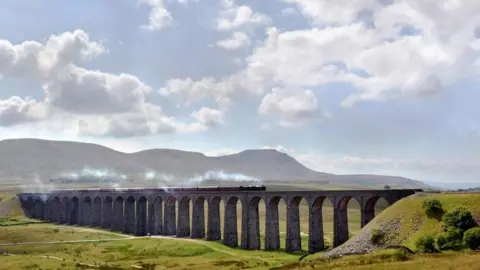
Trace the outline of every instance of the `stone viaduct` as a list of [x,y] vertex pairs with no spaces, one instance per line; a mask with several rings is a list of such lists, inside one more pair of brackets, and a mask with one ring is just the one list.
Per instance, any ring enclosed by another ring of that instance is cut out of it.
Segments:
[[[181,189],[146,188],[144,189],[97,189],[75,190],[53,190],[47,193],[22,193],[17,195],[27,216],[60,224],[65,224],[98,227],[141,236],[149,234],[181,237],[202,238],[212,241],[222,240],[225,245],[235,247],[239,245],[243,249],[260,249],[259,202],[263,199],[266,208],[265,227],[265,250],[280,250],[279,214],[278,206],[281,199],[285,202],[287,210],[285,251],[290,252],[302,249],[300,225],[299,203],[303,198],[309,206],[309,225],[308,252],[315,252],[325,249],[323,233],[322,204],[327,199],[332,203],[334,214],[334,234],[333,245],[337,247],[349,239],[347,205],[350,199],[355,198],[361,206],[361,228],[374,218],[374,205],[379,198],[384,198],[390,205],[401,199],[422,190],[407,189],[389,190],[353,190],[293,191],[238,190],[205,189],[201,188]],[[241,234],[238,236],[237,219],[237,201],[242,204],[241,225]],[[224,202],[224,221],[223,238],[221,234],[220,201]],[[205,201],[207,205],[207,223],[205,219]],[[192,202],[192,213],[190,214],[190,202]]]

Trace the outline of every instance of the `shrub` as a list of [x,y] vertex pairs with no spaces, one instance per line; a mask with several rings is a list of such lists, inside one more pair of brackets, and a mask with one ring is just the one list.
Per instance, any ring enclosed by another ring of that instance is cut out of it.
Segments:
[[372,244],[379,245],[383,243],[384,241],[385,234],[382,230],[378,229],[373,229],[370,236],[370,241]]
[[480,228],[478,227],[474,228],[472,228],[468,230],[464,233],[463,240],[466,246],[468,246],[470,249],[475,250],[480,249]]
[[410,255],[405,252],[406,251],[400,250],[395,250],[393,254],[393,261],[406,261],[410,259]]
[[461,236],[467,230],[476,226],[476,223],[470,211],[469,211],[464,207],[458,207],[453,210],[446,213],[443,218],[444,222],[444,230],[447,231],[452,228],[456,228],[456,229],[460,230]]
[[432,199],[428,198],[422,201],[422,207],[428,217],[435,217],[436,215],[443,214],[444,212],[442,205],[440,201],[436,199]]
[[437,250],[435,246],[435,239],[431,236],[425,236],[418,238],[415,243],[415,246],[418,252],[425,253],[433,253],[437,252]]

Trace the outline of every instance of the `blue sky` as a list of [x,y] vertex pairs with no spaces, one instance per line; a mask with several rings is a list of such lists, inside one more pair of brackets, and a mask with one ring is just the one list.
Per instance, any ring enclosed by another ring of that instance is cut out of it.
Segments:
[[123,151],[130,152],[148,148],[172,148],[204,152],[208,155],[228,154],[254,148],[272,148],[289,153],[311,169],[333,173],[368,173],[398,175],[426,181],[459,182],[480,182],[480,115],[478,81],[480,62],[480,2],[473,0],[407,0],[403,1],[365,0],[358,1],[292,0],[257,1],[249,0],[120,0],[108,1],[6,0],[0,13],[0,139],[28,137],[95,142]]

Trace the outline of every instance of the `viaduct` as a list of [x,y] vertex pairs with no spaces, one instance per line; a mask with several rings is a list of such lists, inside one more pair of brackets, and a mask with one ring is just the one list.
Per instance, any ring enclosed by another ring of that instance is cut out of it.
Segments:
[[[215,188],[166,188],[55,190],[45,193],[20,193],[18,197],[27,216],[55,223],[97,227],[143,236],[147,234],[197,238],[213,241],[223,240],[224,245],[236,247],[240,244],[241,249],[260,249],[259,202],[263,199],[266,208],[265,227],[265,250],[280,250],[279,216],[278,211],[279,200],[283,200],[286,205],[287,226],[285,250],[290,252],[302,249],[300,230],[299,202],[304,199],[309,207],[309,223],[308,252],[322,251],[325,247],[323,234],[322,205],[327,198],[332,204],[334,213],[334,248],[347,241],[349,237],[347,211],[347,204],[352,197],[359,202],[361,214],[361,228],[374,218],[374,205],[379,198],[384,198],[390,205],[403,198],[423,190],[410,189],[380,190],[268,191],[263,186],[263,190],[215,187]],[[238,235],[237,220],[237,204],[240,200],[242,207],[241,235]],[[221,234],[220,201],[224,202],[224,221],[223,238]],[[205,219],[205,201],[207,205],[207,223]],[[190,202],[192,202],[192,214],[190,214]]]

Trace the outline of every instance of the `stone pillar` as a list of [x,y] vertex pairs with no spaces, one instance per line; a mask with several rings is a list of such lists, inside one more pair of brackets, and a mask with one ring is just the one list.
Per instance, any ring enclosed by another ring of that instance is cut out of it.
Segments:
[[165,229],[165,235],[176,235],[176,222],[175,218],[176,216],[175,201],[171,202],[167,202],[165,205],[164,217]]
[[180,201],[178,205],[178,212],[179,210],[178,217],[177,232],[176,236],[179,237],[186,237],[190,236],[190,214],[189,203],[190,199],[186,197],[185,197],[180,200]]
[[145,197],[141,197],[137,202],[136,207],[136,218],[135,235],[138,236],[143,236],[147,234],[147,201]]
[[347,241],[349,237],[348,220],[347,211],[347,207],[343,207],[335,206],[334,209],[334,237],[333,246],[336,247],[342,244]]
[[318,205],[314,203],[314,204],[309,207],[309,236],[308,253],[314,253],[319,251],[324,250],[325,246],[324,245],[323,224],[322,209],[322,201]]
[[286,246],[285,248],[287,252],[291,252],[301,250],[301,244],[300,225],[300,221],[299,208],[298,204],[293,203],[287,204],[287,225]]
[[238,247],[238,240],[237,217],[237,198],[232,198],[225,203],[224,204],[224,232],[223,243],[228,246],[233,247]]
[[254,198],[249,201],[243,201],[242,206],[244,205],[247,207],[242,207],[242,241],[241,245],[242,249],[256,250],[260,248],[260,239],[259,220],[259,216],[258,203],[261,198]]
[[100,227],[102,224],[102,202],[100,197],[96,197],[93,202],[92,211],[92,220],[91,225],[94,227]]
[[129,196],[125,202],[125,224],[123,232],[126,234],[133,234],[135,231],[135,199],[131,196]]
[[[207,240],[212,241],[216,241],[221,239],[221,233],[220,212],[220,198],[215,198],[211,200],[210,201],[208,205],[208,219]],[[227,207],[225,207],[225,211],[227,211]],[[235,210],[235,215],[236,213],[236,208]],[[226,215],[226,212],[223,214]],[[235,228],[236,230],[236,225]]]
[[[191,237],[194,238],[204,238],[205,236],[205,221],[204,204],[205,200],[202,198],[197,198],[195,202],[193,203],[192,224],[192,232]],[[210,220],[209,218],[209,222],[210,224]],[[210,209],[209,212],[210,214]],[[207,239],[210,240],[212,239]],[[217,240],[219,239],[214,239]]]
[[154,235],[159,235],[163,234],[162,209],[162,200],[160,197],[156,197],[154,201],[149,204],[149,232]]
[[114,202],[113,209],[113,214],[111,228],[116,231],[123,231],[124,227],[125,220],[124,217],[124,201],[122,197],[117,197]]
[[81,206],[81,216],[82,216],[80,225],[81,224],[83,226],[89,226],[91,225],[92,215],[92,203],[90,198],[88,197],[85,197]]
[[110,197],[106,197],[103,202],[102,205],[102,228],[106,229],[110,229],[112,228],[113,218],[113,211],[112,198]]
[[279,221],[278,205],[279,199],[271,199],[269,203],[267,204],[266,208],[265,231],[265,250],[276,250],[280,249]]
[[79,223],[80,218],[81,220],[80,212],[81,214],[80,208],[79,199],[76,197],[73,198],[68,201],[67,206],[69,213],[69,224],[74,225],[80,224]]
[[48,200],[47,200],[44,202],[40,200],[36,200],[35,202],[34,209],[34,215],[35,219],[39,219],[49,221],[50,219],[50,210],[48,206]]
[[50,216],[50,220],[54,223],[58,223],[60,218],[60,213],[59,215],[60,209],[60,201],[57,197],[50,201],[50,212],[51,212]]
[[69,199],[65,198],[60,201],[60,206],[59,217],[60,215],[59,222],[60,224],[64,224],[68,223],[67,212],[67,204],[68,200]]

